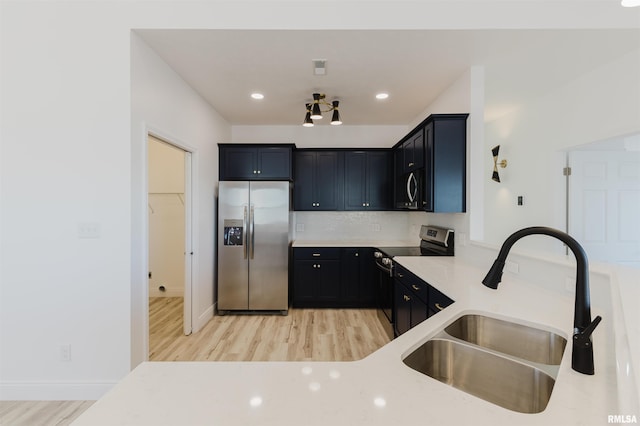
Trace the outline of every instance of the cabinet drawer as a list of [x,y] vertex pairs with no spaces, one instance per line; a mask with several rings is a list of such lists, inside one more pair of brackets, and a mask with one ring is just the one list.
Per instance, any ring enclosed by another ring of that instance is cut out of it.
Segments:
[[316,260],[339,259],[340,257],[340,248],[327,248],[323,247],[319,248],[307,247],[298,247],[294,249],[294,260]]
[[438,290],[431,286],[429,286],[429,298],[428,302],[430,315],[437,313],[453,303],[455,302],[444,294]]
[[400,281],[419,298],[424,302],[427,302],[429,294],[429,285],[421,279],[400,265],[394,263],[394,274],[396,278]]

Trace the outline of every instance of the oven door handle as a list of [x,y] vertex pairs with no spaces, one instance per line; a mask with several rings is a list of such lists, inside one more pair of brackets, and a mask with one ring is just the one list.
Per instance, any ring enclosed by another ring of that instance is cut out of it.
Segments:
[[385,266],[377,262],[375,262],[375,265],[382,271],[383,271],[389,275],[390,277],[393,276],[392,269],[393,268],[388,268]]

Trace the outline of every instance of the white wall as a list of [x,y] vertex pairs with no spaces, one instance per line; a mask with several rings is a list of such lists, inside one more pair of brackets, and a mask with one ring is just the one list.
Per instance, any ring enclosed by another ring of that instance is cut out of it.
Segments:
[[[192,315],[193,332],[197,332],[213,316],[213,296],[215,245],[215,199],[217,176],[218,154],[217,143],[230,140],[231,126],[164,63],[136,34],[131,33],[132,118],[131,139],[134,161],[132,196],[134,200],[132,211],[134,221],[133,244],[134,252],[140,255],[141,262],[132,268],[132,283],[134,324],[144,324],[132,334],[132,340],[140,342],[146,332],[146,313],[137,308],[144,305],[146,298],[147,262],[146,255],[147,231],[144,225],[147,211],[146,189],[144,185],[146,173],[146,132],[151,131],[163,139],[191,152],[193,167],[192,173],[193,209],[192,220],[193,232]],[[147,358],[146,349],[133,344],[132,365]]]
[[[197,282],[194,287],[194,316],[205,322],[211,312],[213,272],[214,191],[217,171],[215,143],[231,141],[231,127],[131,33],[134,28],[313,29],[453,29],[502,28],[612,28],[637,25],[638,13],[620,8],[616,1],[581,2],[581,13],[576,14],[572,2],[519,2],[365,1],[342,2],[336,15],[336,2],[214,1],[194,2],[4,1],[0,3],[1,174],[0,262],[0,399],[90,399],[96,397],[146,357],[143,345],[146,323],[144,307],[146,292],[146,153],[144,146],[147,130],[156,129],[160,135],[194,148],[196,206],[193,221],[200,228],[195,243]],[[59,349],[62,344],[71,344],[71,362],[61,362]],[[78,238],[78,230],[98,231],[99,238]]]
[[[501,184],[491,181],[488,173],[483,179],[485,190],[485,240],[495,244],[500,243],[511,233],[523,227],[539,225],[565,229],[564,212],[565,189],[562,171],[564,157],[561,153],[569,147],[622,135],[637,133],[640,128],[640,51],[639,49],[577,78],[560,89],[544,94],[539,98],[522,106],[516,111],[486,124],[485,162],[487,173],[493,168],[490,150],[493,146],[501,144],[500,157],[508,159],[508,167],[500,170]],[[519,249],[562,253],[563,249],[561,244],[547,237],[533,237],[518,243]],[[517,206],[516,197],[523,194],[525,202],[523,206]]]

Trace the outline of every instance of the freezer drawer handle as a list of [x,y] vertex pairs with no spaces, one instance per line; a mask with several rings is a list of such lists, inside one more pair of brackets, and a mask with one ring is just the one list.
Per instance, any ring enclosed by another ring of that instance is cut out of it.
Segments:
[[319,253],[313,253],[312,255],[315,257],[319,257],[322,255]]

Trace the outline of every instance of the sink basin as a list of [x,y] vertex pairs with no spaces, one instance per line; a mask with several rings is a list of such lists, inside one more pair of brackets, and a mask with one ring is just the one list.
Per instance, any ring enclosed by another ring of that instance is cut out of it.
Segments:
[[480,315],[464,315],[443,330],[448,334],[459,339],[493,350],[533,362],[551,365],[559,365],[567,342],[565,338],[552,332]]
[[433,339],[426,342],[403,360],[406,365],[415,370],[446,384],[504,408],[523,413],[539,413],[545,409],[550,398],[555,381],[552,377],[535,367],[502,357],[477,347],[450,340]]

